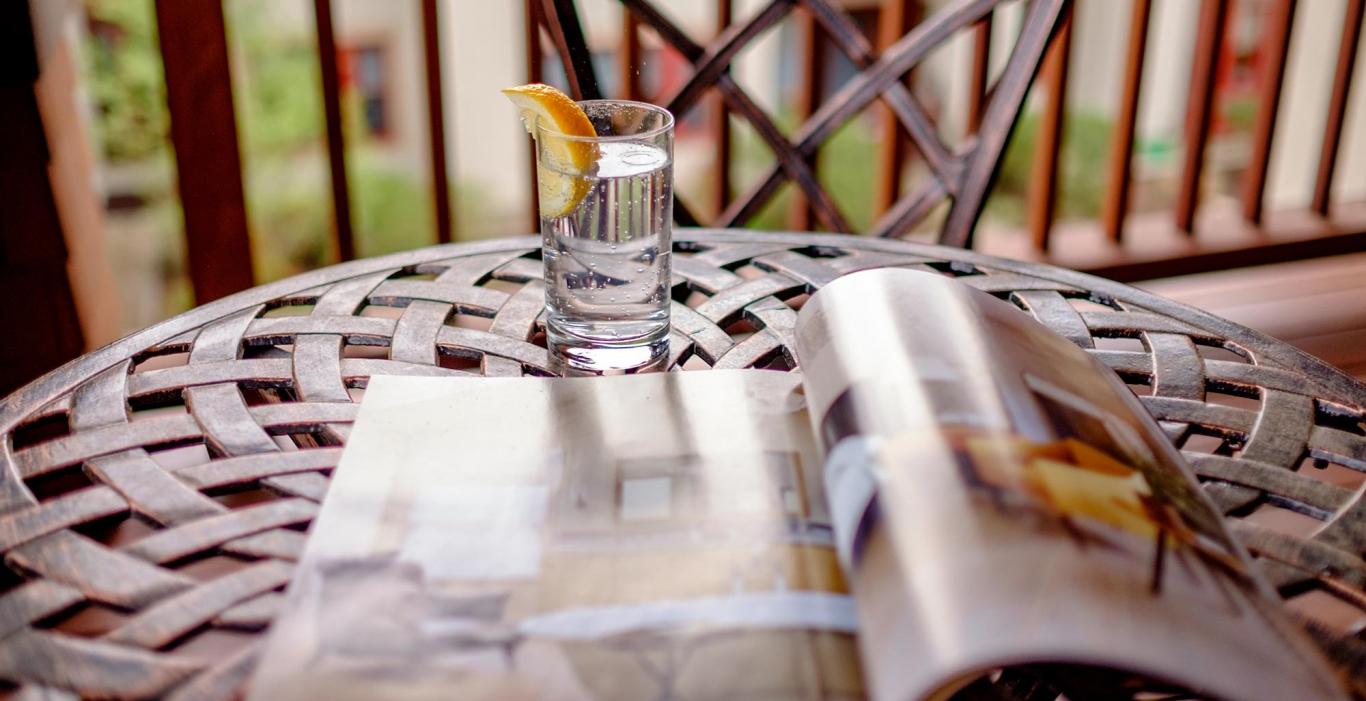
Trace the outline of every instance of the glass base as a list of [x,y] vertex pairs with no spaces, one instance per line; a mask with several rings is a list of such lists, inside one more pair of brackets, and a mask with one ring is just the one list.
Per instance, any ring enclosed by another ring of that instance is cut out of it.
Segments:
[[552,325],[547,330],[547,344],[556,367],[564,374],[622,374],[661,369],[668,353],[668,327],[664,327],[661,332],[650,336],[625,340],[619,339],[609,342],[588,339],[557,331]]

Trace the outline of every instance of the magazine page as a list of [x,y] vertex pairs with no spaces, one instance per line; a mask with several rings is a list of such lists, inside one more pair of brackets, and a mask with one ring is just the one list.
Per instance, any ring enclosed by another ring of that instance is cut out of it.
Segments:
[[1342,698],[1337,679],[1302,632],[1283,615],[1272,591],[1253,575],[1248,555],[1231,537],[1175,450],[1120,380],[1083,351],[1003,301],[936,274],[880,269],[842,277],[811,297],[800,312],[795,334],[813,423],[827,452],[825,479],[839,552],[857,604],[860,648],[870,697],[881,699],[941,698],[967,686],[999,682],[1003,669],[1031,665],[1039,698],[1131,698],[1134,679],[1207,697],[1237,699]]
[[252,699],[436,699],[863,698],[853,608],[836,561],[817,456],[795,373],[720,371],[571,379],[373,377],[348,443],[251,686]]

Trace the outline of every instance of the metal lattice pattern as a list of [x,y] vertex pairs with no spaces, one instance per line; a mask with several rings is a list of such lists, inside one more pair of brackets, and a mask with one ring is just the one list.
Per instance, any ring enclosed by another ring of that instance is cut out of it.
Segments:
[[[538,239],[526,238],[432,248],[328,268],[219,300],[82,357],[0,402],[0,460],[8,478],[0,483],[0,545],[10,575],[0,605],[0,677],[29,691],[99,697],[230,698],[250,673],[259,636],[272,619],[356,413],[355,399],[370,375],[552,374],[538,322],[543,300]],[[689,231],[676,244],[671,363],[684,368],[791,368],[794,308],[809,293],[840,275],[870,267],[897,266],[945,273],[1014,303],[1103,360],[1134,386],[1173,441],[1184,448],[1209,491],[1287,598],[1325,592],[1343,605],[1366,601],[1366,524],[1360,476],[1366,469],[1366,388],[1307,355],[1241,327],[1128,287],[1065,270],[991,258],[956,249],[841,236]],[[1309,624],[1340,663],[1361,669],[1361,634]],[[1308,524],[1298,535],[1267,513]]]
[[[951,202],[940,232],[941,242],[970,248],[973,230],[1011,132],[1045,52],[1068,7],[1070,0],[1033,0],[1024,4],[1020,29],[1002,72],[983,96],[986,105],[982,120],[969,140],[955,149],[945,144],[928,109],[903,82],[904,77],[955,36],[989,17],[1005,0],[958,0],[943,7],[879,54],[849,14],[832,0],[769,0],[746,21],[731,25],[705,45],[693,39],[649,0],[621,0],[622,7],[692,65],[692,74],[675,92],[660,101],[673,114],[683,116],[700,104],[703,96],[713,89],[735,115],[747,122],[776,159],[758,179],[755,186],[728,206],[709,224],[718,227],[741,226],[753,220],[789,180],[807,200],[815,217],[830,231],[853,232],[833,198],[819,182],[812,162],[822,144],[862,111],[878,102],[890,111],[928,168],[927,181],[909,190],[865,232],[882,237],[900,237],[927,218],[943,201]],[[807,14],[857,71],[788,138],[730,74],[731,61],[795,10]],[[544,0],[549,28],[568,71],[569,86],[577,99],[601,98],[575,0]],[[676,197],[674,216],[681,224],[696,225],[699,219]]]

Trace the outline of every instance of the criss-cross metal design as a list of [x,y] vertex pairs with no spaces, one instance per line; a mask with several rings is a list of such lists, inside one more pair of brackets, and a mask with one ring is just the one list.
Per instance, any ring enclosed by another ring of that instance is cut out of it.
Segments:
[[[233,698],[250,675],[262,633],[272,620],[355,419],[359,392],[373,374],[507,376],[552,374],[541,321],[544,293],[539,239],[528,237],[423,249],[321,269],[215,301],[90,353],[0,401],[0,682],[18,685],[23,698]],[[1287,599],[1326,594],[1366,616],[1366,486],[1366,387],[1293,348],[1217,318],[1129,287],[1060,269],[984,256],[960,249],[838,235],[679,230],[675,238],[670,367],[797,369],[792,328],[802,299],[843,274],[890,265],[943,274],[1008,301],[1102,360],[1128,381],[1186,458],[1268,576]],[[1310,624],[1321,643],[1366,691],[1366,647],[1359,630],[1332,630]],[[997,699],[1026,698],[1001,681]]]
[[[900,237],[913,229],[947,198],[951,205],[939,232],[939,243],[968,247],[1012,129],[1052,37],[1070,0],[1026,0],[1021,30],[1002,73],[985,95],[986,104],[979,129],[955,150],[944,143],[928,110],[906,85],[904,77],[953,36],[983,20],[1007,0],[958,0],[924,21],[879,55],[851,17],[829,0],[773,0],[745,22],[734,23],[705,45],[694,40],[647,0],[620,0],[623,6],[693,65],[694,73],[674,94],[661,101],[676,116],[695,108],[707,91],[717,91],[733,114],[746,120],[777,159],[745,194],[729,204],[711,224],[720,227],[740,226],[752,220],[789,180],[801,190],[819,223],[828,230],[849,233],[853,229],[813,170],[812,159],[823,142],[870,105],[880,101],[891,111],[927,166],[928,179],[899,198],[866,232],[882,237]],[[739,52],[794,11],[807,13],[860,72],[814,112],[789,138],[732,77],[729,66]],[[544,0],[545,20],[565,66],[571,89],[580,100],[601,97],[573,0]],[[697,225],[698,217],[675,197],[675,218],[683,225]]]

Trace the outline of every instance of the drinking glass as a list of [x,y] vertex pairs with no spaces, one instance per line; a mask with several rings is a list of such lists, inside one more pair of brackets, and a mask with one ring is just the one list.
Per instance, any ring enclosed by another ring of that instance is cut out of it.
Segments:
[[[579,102],[596,130],[596,137],[576,137],[553,131],[542,121],[536,125],[538,187],[542,198],[541,222],[547,319],[547,344],[558,361],[572,369],[592,371],[628,370],[653,366],[667,354],[669,325],[674,119],[669,112],[657,106],[631,101],[595,100]],[[571,167],[563,161],[567,143],[576,153],[591,155],[592,167]],[[546,204],[552,197],[569,211],[546,212]]]

